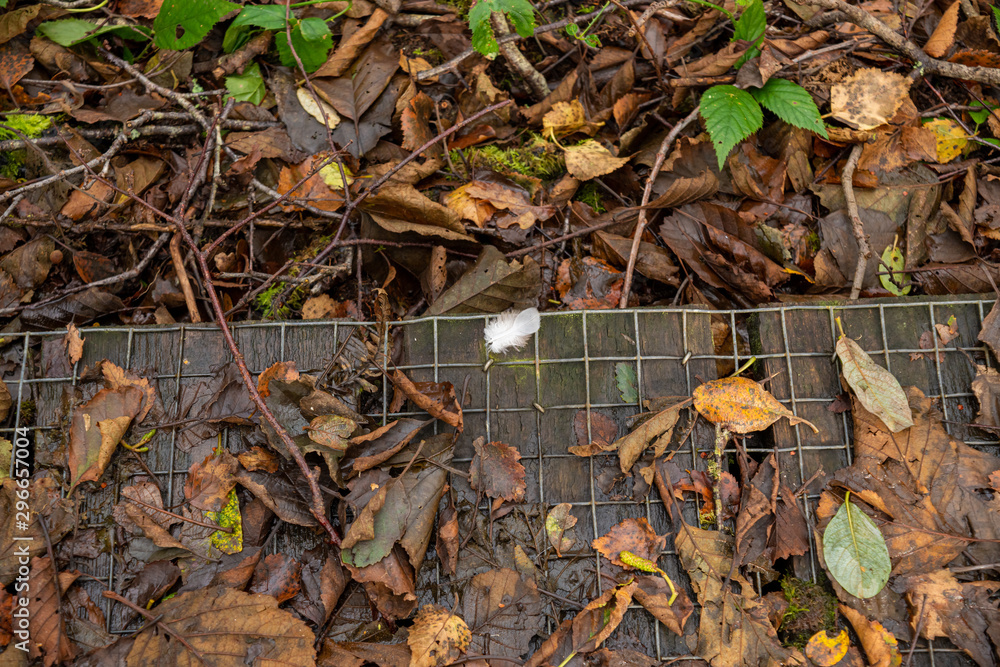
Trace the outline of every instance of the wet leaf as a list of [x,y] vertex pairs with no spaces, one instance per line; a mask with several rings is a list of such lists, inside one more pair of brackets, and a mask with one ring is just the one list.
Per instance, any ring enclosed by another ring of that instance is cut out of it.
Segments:
[[76,364],[82,358],[83,350],[83,345],[86,339],[82,338],[78,328],[73,324],[69,324],[67,327],[66,341],[67,347],[67,352],[71,364]]
[[956,1],[945,11],[933,32],[923,48],[926,53],[935,58],[942,58],[954,43],[959,13],[960,2]]
[[634,367],[630,364],[622,362],[615,365],[615,370],[617,386],[623,402],[631,404],[638,402],[637,377]]
[[596,140],[589,139],[577,145],[565,147],[566,168],[569,174],[578,179],[584,181],[608,174],[622,167],[629,161],[629,157],[616,157]]
[[840,661],[846,655],[850,645],[849,636],[845,630],[841,630],[836,636],[829,636],[825,630],[821,630],[809,639],[804,651],[805,655],[814,663],[820,667],[831,667]]
[[470,465],[469,483],[472,489],[481,492],[494,499],[502,499],[513,502],[523,501],[526,487],[524,466],[520,462],[521,454],[515,447],[496,441],[487,443],[484,437],[479,437],[474,442],[475,455]]
[[358,121],[387,87],[392,76],[398,67],[398,56],[390,44],[385,40],[379,40],[369,45],[355,63],[341,76],[335,79],[321,78],[316,79],[313,84],[322,97],[336,109],[344,117]]
[[497,313],[513,308],[522,309],[534,306],[541,288],[541,271],[537,262],[529,256],[522,261],[507,261],[498,249],[491,245],[485,247],[473,266],[439,297],[427,311],[428,315],[453,315],[476,312]]
[[683,588],[676,588],[678,595],[670,604],[672,593],[669,586],[663,578],[658,576],[638,576],[635,580],[638,584],[634,594],[635,600],[670,630],[679,636],[684,636],[684,628],[687,621],[693,612],[694,605]]
[[451,383],[414,383],[401,371],[397,369],[390,377],[395,385],[416,405],[438,419],[456,428],[460,433],[463,429],[463,423],[462,410]]
[[458,514],[454,505],[450,499],[440,512],[438,518],[438,528],[436,550],[444,570],[453,576],[457,573],[458,557],[460,545]]
[[898,643],[893,634],[889,632],[878,621],[871,621],[857,611],[845,605],[840,605],[839,610],[851,623],[861,642],[871,667],[899,667],[902,662],[902,656],[898,648]]
[[235,489],[231,489],[226,498],[226,502],[218,512],[206,511],[206,518],[210,521],[217,523],[220,528],[229,528],[231,532],[221,531],[214,531],[211,536],[211,544],[222,553],[229,554],[240,553],[243,549],[242,517],[240,511],[239,500]]
[[912,415],[906,397],[899,383],[891,373],[874,362],[868,354],[853,340],[842,334],[837,342],[836,351],[841,361],[844,377],[864,407],[881,419],[892,432],[899,432],[913,425]]
[[[27,489],[21,488],[16,479],[8,477],[2,481],[0,488],[0,584],[5,586],[13,582],[22,564],[21,558],[41,555],[47,551],[45,532],[36,517],[44,517],[50,541],[56,543],[73,529],[77,522],[77,503],[69,497],[63,498],[57,481],[51,477],[38,477],[30,482]],[[30,520],[25,531],[17,525],[16,513],[25,509],[16,506],[19,500],[27,503]],[[18,491],[22,497],[27,490],[27,500],[18,497]]]
[[585,111],[579,100],[574,99],[567,102],[557,102],[552,107],[542,118],[543,134],[547,139],[554,140],[578,132],[583,132],[591,137],[604,123],[591,123],[586,120]]
[[415,618],[407,640],[411,653],[410,667],[440,667],[451,663],[463,655],[469,646],[471,639],[470,630],[462,618],[446,609],[432,604],[421,607]]
[[850,594],[863,599],[873,597],[880,592],[887,582],[892,568],[885,540],[874,522],[851,502],[848,496],[826,528],[823,534],[823,544],[825,564],[832,577]]
[[743,434],[763,430],[782,417],[787,417],[792,425],[802,423],[812,428],[813,432],[818,432],[817,428],[806,420],[795,416],[755,381],[741,377],[730,377],[704,383],[693,391],[694,405],[698,412],[709,421],[731,432]]
[[193,506],[206,511],[218,512],[230,501],[231,492],[237,483],[233,475],[240,463],[225,449],[208,456],[202,461],[191,466],[184,484],[185,499]]
[[488,654],[516,658],[529,651],[531,640],[541,627],[542,619],[541,599],[535,582],[506,567],[478,574],[472,578],[463,601],[462,615],[472,632],[472,639],[467,651],[471,654]]
[[72,489],[82,482],[97,480],[108,465],[115,450],[134,419],[139,415],[144,395],[137,387],[124,387],[118,390],[102,389],[88,402],[74,409],[70,423],[68,461]]
[[178,642],[152,624],[138,634],[128,657],[128,664],[194,664],[209,659],[220,662],[265,660],[288,665],[315,665],[314,635],[306,624],[278,606],[277,600],[271,596],[250,594],[219,586],[179,594],[154,607],[154,613],[186,641]]
[[67,634],[67,625],[61,612],[63,596],[76,579],[80,576],[79,572],[59,572],[58,577],[58,591],[52,561],[48,557],[36,558],[30,560],[30,572],[23,577],[33,583],[26,591],[28,595],[27,611],[31,619],[31,640],[27,642],[30,657],[35,658],[44,657],[43,663],[48,667],[54,664],[62,664],[73,659],[78,653],[78,648]]
[[578,445],[568,447],[569,453],[583,457],[593,456],[598,453],[616,450],[619,426],[611,417],[596,411],[589,412],[590,422],[590,431],[588,435],[588,412],[584,410],[579,410],[574,417],[574,431]]
[[656,563],[666,544],[666,537],[657,535],[645,518],[633,519],[629,518],[614,526],[606,535],[593,540],[592,547],[613,563],[621,567],[630,568],[620,558],[621,551],[627,551],[639,557]]
[[576,537],[574,527],[579,519],[571,514],[572,507],[571,503],[560,503],[552,508],[546,517],[545,528],[549,542],[556,551],[557,557],[561,557],[562,551],[571,549],[575,543]]
[[886,267],[880,267],[884,274],[879,276],[882,286],[896,296],[903,296],[910,293],[911,288],[911,280],[908,273],[899,273],[905,266],[905,258],[902,252],[896,245],[886,247],[881,258]]
[[935,118],[924,123],[924,128],[931,130],[934,134],[936,139],[937,155],[938,162],[942,164],[949,162],[959,156],[967,146],[969,138],[964,129],[957,123],[952,120],[943,118]]
[[628,474],[643,452],[650,446],[656,447],[659,455],[664,451],[672,436],[674,427],[679,419],[680,410],[685,403],[678,403],[663,410],[644,422],[632,432],[616,441],[613,446],[618,450],[620,467],[623,473]]

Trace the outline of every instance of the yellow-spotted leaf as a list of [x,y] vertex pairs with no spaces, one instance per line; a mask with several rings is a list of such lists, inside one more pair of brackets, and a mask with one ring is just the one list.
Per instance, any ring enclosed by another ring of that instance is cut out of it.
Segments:
[[787,417],[792,424],[802,423],[810,427],[814,432],[818,432],[817,428],[806,420],[797,417],[755,381],[738,376],[719,379],[702,384],[693,392],[694,404],[699,413],[709,421],[735,433],[743,434],[763,430],[782,417]]
[[420,609],[415,618],[407,640],[411,653],[410,667],[439,667],[452,663],[464,654],[471,641],[471,632],[462,618],[445,608],[429,603]]
[[850,646],[849,637],[846,631],[842,630],[836,635],[830,637],[825,630],[821,630],[810,638],[805,648],[805,655],[814,663],[820,667],[832,667],[842,660],[847,653]]
[[206,511],[206,517],[224,529],[232,529],[232,533],[221,530],[212,533],[210,538],[212,545],[225,554],[233,554],[241,552],[243,547],[242,522],[238,499],[235,489],[229,491],[227,502],[219,512]]
[[836,345],[836,352],[842,363],[844,377],[863,406],[870,412],[882,420],[893,433],[898,432],[913,425],[912,414],[905,394],[899,383],[891,373],[874,362],[868,354],[853,340],[842,333]]
[[946,163],[958,157],[966,147],[968,143],[968,136],[959,124],[949,119],[937,118],[924,123],[924,127],[931,130],[934,134],[936,139],[937,157],[939,163]]

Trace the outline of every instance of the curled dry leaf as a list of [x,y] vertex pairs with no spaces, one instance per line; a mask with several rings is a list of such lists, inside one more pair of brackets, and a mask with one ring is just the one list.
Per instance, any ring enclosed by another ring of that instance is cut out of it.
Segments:
[[924,52],[935,58],[942,58],[954,43],[961,2],[955,0],[942,16],[933,33],[924,46]]
[[809,421],[797,417],[755,381],[741,377],[730,377],[704,383],[693,391],[694,405],[698,412],[709,421],[722,427],[731,432],[743,434],[763,430],[782,417],[787,417],[792,424],[803,423],[818,433],[818,429]]
[[682,407],[685,403],[678,403],[658,413],[646,421],[631,433],[613,443],[619,454],[621,472],[628,474],[644,450],[651,445],[655,445],[657,449],[657,456],[661,455],[670,441]]
[[579,519],[571,514],[572,507],[571,503],[561,503],[552,508],[546,517],[545,528],[549,542],[556,551],[557,556],[561,557],[563,550],[571,549],[576,540],[574,527]]
[[440,392],[440,397],[433,397],[423,393],[418,385],[410,380],[403,372],[397,369],[390,377],[395,385],[412,401],[419,407],[435,417],[456,428],[460,433],[463,429],[463,423],[462,410],[454,393],[453,387],[448,383],[434,383],[448,386],[452,390]]
[[415,618],[407,640],[411,653],[410,667],[440,667],[456,660],[466,651],[471,640],[471,632],[463,619],[445,608],[429,603],[420,609]]
[[881,623],[869,620],[859,612],[845,605],[840,605],[839,609],[852,625],[864,649],[871,667],[898,667],[903,660],[898,648],[898,643],[893,634],[885,629]]
[[913,425],[912,414],[905,394],[896,378],[887,370],[876,364],[868,354],[853,340],[842,334],[837,342],[836,351],[842,363],[844,377],[864,407],[882,420],[894,434]]

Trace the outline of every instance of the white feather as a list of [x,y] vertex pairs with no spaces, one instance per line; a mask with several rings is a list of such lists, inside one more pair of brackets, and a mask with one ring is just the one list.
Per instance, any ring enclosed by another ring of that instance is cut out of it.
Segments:
[[531,336],[539,330],[540,324],[540,316],[537,308],[529,308],[520,312],[508,311],[489,321],[485,326],[484,335],[487,348],[489,352],[499,354],[511,349],[520,349],[527,344]]

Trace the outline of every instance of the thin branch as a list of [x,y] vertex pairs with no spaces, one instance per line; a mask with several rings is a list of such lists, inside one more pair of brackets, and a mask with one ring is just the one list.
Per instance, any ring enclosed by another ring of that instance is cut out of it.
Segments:
[[859,297],[863,282],[867,263],[872,254],[864,229],[863,223],[860,217],[853,187],[853,177],[862,149],[862,145],[855,144],[841,174],[842,188],[846,203],[848,216],[851,222],[852,230],[858,245],[858,259],[855,271],[850,299],[855,300]]

